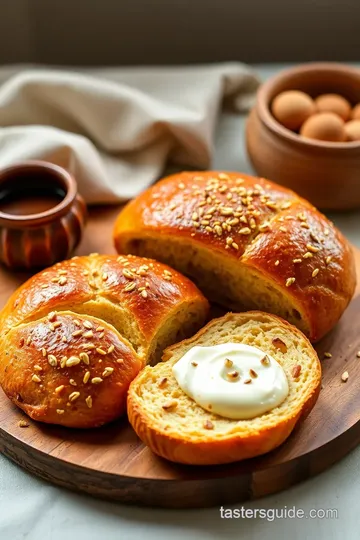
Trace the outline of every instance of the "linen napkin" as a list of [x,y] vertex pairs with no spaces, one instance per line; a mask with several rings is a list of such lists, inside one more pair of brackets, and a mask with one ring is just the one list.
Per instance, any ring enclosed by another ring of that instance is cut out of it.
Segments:
[[76,177],[80,192],[88,203],[114,203],[132,198],[158,178],[162,173],[166,164],[170,162],[179,166],[203,169],[211,165],[214,129],[222,104],[226,101],[238,112],[247,110],[251,104],[258,84],[257,78],[247,66],[239,63],[171,68],[118,68],[83,70],[63,70],[13,67],[0,69],[0,168],[24,159],[43,159],[65,167]]

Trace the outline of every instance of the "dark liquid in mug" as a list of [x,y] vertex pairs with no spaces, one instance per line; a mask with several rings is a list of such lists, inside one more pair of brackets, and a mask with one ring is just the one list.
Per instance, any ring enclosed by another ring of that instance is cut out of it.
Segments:
[[60,188],[36,187],[27,187],[25,188],[13,190],[9,189],[0,189],[0,211],[4,213],[15,215],[28,215],[41,213],[49,210],[55,207],[64,199],[65,194]]

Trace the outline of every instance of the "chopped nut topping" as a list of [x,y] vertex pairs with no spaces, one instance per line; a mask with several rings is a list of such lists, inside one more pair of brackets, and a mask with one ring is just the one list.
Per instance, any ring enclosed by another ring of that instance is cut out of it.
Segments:
[[79,355],[80,360],[86,364],[87,365],[89,365],[90,361],[89,356],[87,353],[83,352],[82,351]]
[[287,351],[287,346],[282,339],[281,339],[277,337],[275,338],[273,338],[272,343],[275,347],[283,353],[286,353]]
[[93,324],[90,321],[86,320],[83,322],[83,326],[88,329],[92,329],[93,328]]
[[62,392],[65,387],[64,385],[59,385],[61,386],[56,387],[54,391],[56,392],[54,393],[58,393],[57,394]]
[[214,427],[213,423],[209,420],[206,420],[204,423],[204,428],[210,430],[212,430]]
[[318,253],[316,252],[320,251],[320,248],[312,245],[313,244],[308,243],[306,246],[308,250],[309,251],[313,253]]
[[270,360],[268,356],[266,354],[260,361],[262,364],[267,366],[270,365]]
[[349,374],[346,370],[345,373],[344,371],[341,377],[341,379],[343,382],[347,382],[349,378]]
[[298,264],[302,262],[302,259],[293,259],[293,263]]
[[356,356],[359,358],[360,358],[360,351],[358,351]]
[[80,362],[80,358],[75,356],[72,356],[66,360],[65,364],[67,367],[71,367],[79,364]]
[[107,354],[105,350],[99,347],[97,349],[96,347],[96,352],[97,352],[102,355],[106,355]]
[[83,378],[83,383],[86,384],[87,384],[88,380],[89,382],[90,375],[90,371],[86,371]]
[[198,363],[196,362],[191,362],[191,364],[193,367],[197,367],[198,365]]
[[58,363],[57,360],[57,359],[54,355],[50,354],[47,359],[50,366],[52,367],[56,367]]
[[162,407],[163,409],[167,411],[175,409],[177,407],[177,403],[174,399],[173,401],[169,401],[163,404]]
[[228,378],[233,379],[237,379],[239,376],[239,372],[235,370],[233,371],[228,373],[227,376]]
[[292,370],[292,374],[293,378],[298,378],[301,372],[301,365],[295,365]]
[[50,312],[48,316],[48,320],[51,322],[53,322],[56,318],[57,315],[56,312]]
[[287,279],[285,285],[287,286],[285,287],[290,287],[295,281],[296,280],[295,277],[291,277]]
[[312,277],[316,277],[317,276],[319,272],[319,268],[315,268],[312,273]]
[[86,404],[89,407],[87,408],[92,408],[92,398],[89,394],[89,396],[87,396],[85,400]]
[[92,338],[93,336],[93,331],[91,330],[88,331],[83,334],[84,339],[85,338]]
[[34,364],[34,369],[35,371],[39,371],[39,372],[43,371],[42,367],[36,364],[35,366]]
[[126,292],[129,292],[135,289],[136,288],[136,284],[133,282],[129,283],[124,287],[124,291]]
[[72,386],[77,386],[77,384],[75,380],[74,379],[70,379],[69,381]]
[[239,234],[246,235],[252,234],[251,233],[251,229],[248,227],[244,227],[239,230]]
[[40,377],[38,375],[34,374],[32,377],[32,381],[38,383],[42,382],[41,381]]
[[65,368],[66,364],[67,358],[66,356],[63,356],[60,362],[60,366],[62,369]]
[[75,337],[81,336],[83,334],[83,330],[79,329],[80,330],[77,330],[73,332],[72,331],[72,336]]
[[25,420],[21,420],[18,422],[18,426],[22,428],[26,428],[29,427],[30,424]]
[[324,352],[324,357],[327,358],[332,358],[332,354],[329,352]]
[[166,384],[168,380],[167,377],[165,377],[161,379],[158,385],[160,387],[158,388],[163,388]]
[[112,343],[112,345],[110,345],[107,351],[107,354],[111,354],[115,349],[115,347]]
[[61,278],[60,276],[59,282],[58,280],[59,285],[65,285],[67,282],[67,278],[63,276]]
[[225,360],[225,367],[229,367],[228,368],[233,366],[233,361],[227,358]]
[[303,259],[307,259],[313,257],[313,254],[311,252],[307,252],[303,255]]
[[131,280],[135,279],[135,275],[129,270],[126,268],[123,269],[123,274],[126,278]]
[[95,377],[91,379],[91,383],[94,384],[99,384],[104,381],[103,380],[101,377],[100,377]]
[[224,207],[220,208],[220,214],[224,216],[232,216],[234,213],[233,209],[228,207]]
[[273,201],[268,201],[264,204],[269,208],[275,210],[277,209],[277,206],[275,202]]
[[329,256],[326,258],[326,265],[329,265],[332,260],[332,258],[333,257]]
[[252,379],[247,379],[243,381],[244,384],[248,384],[252,383]]
[[64,414],[65,410],[64,412],[64,409],[56,409],[56,413],[62,415],[60,414]]
[[111,375],[113,373],[114,369],[113,367],[105,367],[105,368],[102,374],[103,377],[107,377]]
[[80,392],[74,391],[76,392],[72,392],[69,396],[69,401],[72,402],[76,401],[79,397],[80,396]]
[[278,260],[275,261],[275,266],[278,266],[280,263],[280,261]]

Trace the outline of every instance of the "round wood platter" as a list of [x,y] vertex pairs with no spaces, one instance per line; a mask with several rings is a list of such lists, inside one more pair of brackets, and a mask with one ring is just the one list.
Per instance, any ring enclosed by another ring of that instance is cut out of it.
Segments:
[[[0,450],[8,457],[29,471],[49,481],[68,488],[127,503],[176,508],[213,506],[239,502],[277,492],[321,472],[352,450],[360,441],[360,359],[356,355],[360,348],[360,287],[358,287],[354,298],[336,328],[316,347],[323,366],[323,387],[316,406],[307,418],[281,447],[265,456],[226,466],[198,467],[176,465],[157,457],[140,442],[125,418],[99,429],[83,431],[36,423],[29,419],[0,392]],[[110,207],[92,210],[84,239],[77,254],[85,254],[96,251],[106,253],[114,252],[111,236],[112,224],[120,208]],[[1,269],[0,274],[0,308],[12,292],[28,275],[16,274]],[[358,275],[360,277],[360,251],[355,250]],[[348,370],[349,380],[342,383],[341,374]],[[29,425],[26,429],[19,426],[19,420],[26,420]],[[326,351],[332,352],[332,358],[323,358]]]

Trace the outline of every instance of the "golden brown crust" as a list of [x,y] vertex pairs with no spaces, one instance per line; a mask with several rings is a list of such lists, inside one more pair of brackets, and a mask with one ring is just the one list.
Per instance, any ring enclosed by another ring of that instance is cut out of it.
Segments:
[[200,245],[215,251],[228,260],[240,263],[257,272],[259,276],[284,292],[297,305],[309,329],[308,336],[313,341],[317,341],[333,327],[340,317],[354,293],[356,281],[354,258],[348,242],[332,223],[309,203],[291,191],[266,180],[253,177],[240,173],[221,173],[209,172],[185,172],[165,178],[128,204],[118,217],[114,230],[114,239],[117,251],[125,253],[133,250],[131,241],[137,238],[156,237],[160,235],[191,242],[195,249]]
[[[193,437],[179,433],[175,435],[166,433],[166,425],[161,430],[158,425],[152,423],[137,396],[137,391],[146,379],[148,373],[152,368],[148,367],[139,374],[130,385],[127,406],[129,420],[140,439],[155,453],[168,460],[180,463],[195,465],[212,465],[229,463],[261,455],[274,449],[284,442],[299,422],[305,419],[316,403],[321,387],[321,365],[316,353],[307,339],[297,328],[278,317],[260,312],[253,311],[242,314],[234,314],[230,313],[216,320],[211,321],[194,336],[181,343],[188,345],[197,344],[200,337],[206,333],[208,328],[230,318],[235,317],[242,319],[261,316],[277,321],[279,325],[302,341],[308,348],[308,352],[313,361],[314,373],[313,381],[309,385],[306,397],[293,415],[289,415],[280,421],[270,423],[267,427],[245,433],[231,433],[221,437],[212,436],[210,431],[208,437]],[[172,357],[173,351],[182,344],[177,344],[165,350],[162,361],[166,362]]]
[[[199,315],[198,326],[193,327],[194,332],[205,321],[209,304],[191,281],[164,265],[144,258],[95,255],[88,257],[77,257],[58,264],[32,277],[14,293],[1,313],[0,320],[2,331],[0,338],[0,383],[5,393],[32,418],[40,421],[82,428],[99,426],[114,419],[125,412],[127,391],[129,384],[148,360],[158,342],[158,335],[164,325],[176,318],[177,309],[191,306]],[[178,321],[174,326],[180,330]]]
[[68,312],[63,312],[47,317],[15,328],[8,333],[6,353],[10,361],[0,363],[0,376],[4,390],[9,398],[33,419],[49,423],[58,423],[72,427],[96,427],[108,422],[125,412],[126,395],[130,383],[142,367],[143,363],[132,347],[114,328],[98,319]]

